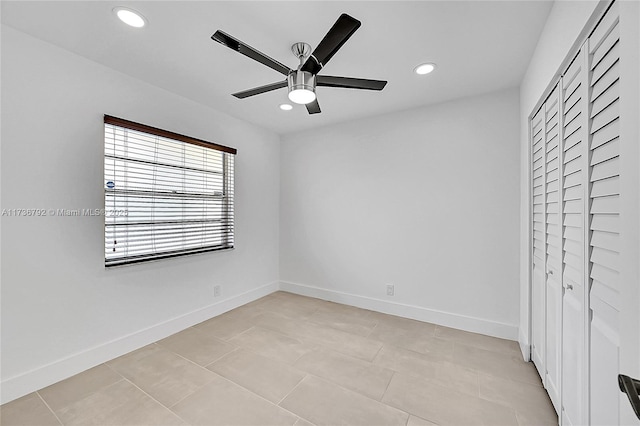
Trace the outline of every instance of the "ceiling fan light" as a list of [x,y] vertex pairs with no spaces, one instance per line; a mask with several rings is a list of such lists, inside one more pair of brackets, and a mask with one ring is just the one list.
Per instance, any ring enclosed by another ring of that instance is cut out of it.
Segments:
[[316,82],[314,74],[305,71],[297,70],[289,74],[287,78],[288,86],[288,97],[293,103],[300,104],[307,104],[314,101],[316,99],[315,88]]
[[314,91],[307,89],[294,89],[289,92],[288,96],[291,101],[297,104],[307,104],[312,102],[316,99],[316,95]]

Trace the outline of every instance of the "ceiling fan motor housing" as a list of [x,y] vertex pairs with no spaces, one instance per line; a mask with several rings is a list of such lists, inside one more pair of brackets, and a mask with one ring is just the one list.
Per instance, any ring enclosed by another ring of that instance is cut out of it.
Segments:
[[[314,100],[316,91],[316,75],[306,71],[297,70],[295,71],[291,71],[287,77],[287,85],[289,89],[289,99],[296,103],[301,103],[305,104]],[[296,101],[297,97],[295,95],[291,95],[292,92],[301,93],[308,93],[312,97],[305,97],[304,100]]]
[[290,73],[287,78],[288,86],[288,91],[291,92],[295,90],[306,90],[311,91],[315,93],[316,81],[316,76],[309,72],[299,70],[295,70]]

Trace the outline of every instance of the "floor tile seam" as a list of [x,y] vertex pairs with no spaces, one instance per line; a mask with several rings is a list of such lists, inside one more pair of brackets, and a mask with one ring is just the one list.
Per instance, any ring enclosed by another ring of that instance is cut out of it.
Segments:
[[[516,379],[511,377],[511,376],[495,374],[484,370],[480,370],[476,368],[466,367],[466,368],[474,370],[479,374],[484,374],[496,378],[509,381],[521,385],[527,385],[535,387],[544,390],[544,386],[540,383],[534,383],[529,381]],[[456,362],[452,362],[457,365],[464,366],[466,365]],[[480,386],[480,383],[477,384]]]
[[[218,374],[192,361],[185,357],[159,345],[158,346],[167,351],[173,354],[206,372],[209,374],[213,374],[219,376]],[[214,377],[206,381],[203,385],[197,387],[196,390],[187,393],[188,396],[194,393],[198,390],[212,382],[216,378]],[[121,374],[120,374],[124,379],[131,383],[146,394],[150,396],[150,395],[137,385],[135,383],[133,380]],[[171,409],[166,405],[161,403],[162,406],[168,409]],[[152,397],[156,402],[160,403],[158,400]],[[179,399],[181,400],[184,399],[186,396]],[[170,405],[175,406],[175,403]]]
[[[409,415],[412,416],[424,421],[432,423],[436,425],[440,425],[434,421],[426,419],[423,417],[418,415],[412,414]],[[518,424],[517,426],[519,426]]]
[[247,349],[241,346],[237,346],[231,351],[223,355],[211,362],[203,366],[206,370],[213,371],[209,367],[215,363],[228,356],[237,352],[242,349]]
[[[391,403],[383,403],[386,405],[393,408],[406,413],[410,416],[418,417],[418,418],[429,421],[430,422],[436,424],[440,424],[433,420],[425,419],[424,417],[411,411],[406,410],[395,405]],[[409,419],[408,417],[407,422],[408,424]]]
[[[286,333],[282,331],[272,328],[264,327],[259,325],[254,328],[262,328],[262,329],[272,333],[275,333],[288,338],[296,341],[302,344],[307,345],[310,343],[306,339]],[[255,353],[258,353],[247,346],[240,345],[238,346],[250,350]],[[293,363],[297,362],[303,355],[301,355],[293,361]],[[270,357],[265,357],[268,358]]]
[[[461,391],[457,388],[448,384],[442,381],[435,381],[436,377],[428,377],[419,373],[411,372],[403,372],[394,370],[394,376],[399,376],[417,380],[427,382],[438,387],[446,389],[448,391],[458,394],[462,397],[467,398],[473,398],[484,401],[489,402],[496,402],[479,396],[479,388],[477,389],[478,391],[476,395]],[[417,415],[415,416],[421,417]]]
[[[271,326],[267,324],[258,324],[251,327],[254,328],[260,328],[268,331],[275,332],[281,335],[300,341],[300,337],[290,332]],[[294,319],[286,318],[290,320],[296,320]],[[248,329],[244,332],[249,331]],[[241,333],[242,334],[245,332]]]
[[[127,378],[116,372],[120,377],[119,379],[109,384],[87,394],[83,396],[79,399],[77,399],[66,405],[60,408],[59,410],[63,410],[98,393],[106,390],[124,381],[129,381]],[[40,394],[40,390],[36,391],[36,392],[45,403],[51,410],[58,419],[57,413],[56,415],[55,411],[49,405],[46,401],[44,397]],[[65,425],[60,418],[61,424]]]
[[[495,401],[490,401],[479,397],[475,397],[481,402],[486,401],[484,402],[489,402],[497,404],[511,411],[518,422],[517,414],[520,413],[515,409],[513,407],[502,404]],[[407,411],[391,403],[385,403],[386,404],[400,410],[405,411],[409,414],[432,423],[439,424],[437,421],[425,418],[419,414],[409,411]],[[471,397],[470,396],[458,391],[454,389],[448,388],[467,397]],[[397,373],[400,374],[405,374],[403,373]],[[445,387],[447,386],[439,385]],[[416,377],[418,376],[413,376]]]
[[168,411],[186,424],[191,424],[188,422],[169,407],[161,402],[130,380],[126,378],[123,379],[126,381],[137,389],[153,401],[158,404],[163,408]]
[[234,346],[232,350],[218,357],[212,361],[204,365],[201,365],[185,356],[167,347],[160,345],[159,346],[164,349],[186,360],[195,365],[208,370],[208,366],[215,362],[219,361],[219,360],[227,355],[232,353],[236,351],[240,347],[231,344],[227,342],[223,342],[226,344],[232,346]]
[[[276,404],[263,396],[248,388],[243,385],[232,380],[219,374],[215,373],[217,375],[222,379],[236,386],[237,386],[255,396],[271,405],[276,407],[291,414],[295,417],[300,418],[300,416],[283,407],[278,404]],[[294,388],[301,382],[305,378],[303,378]],[[171,406],[175,408],[175,404]],[[202,387],[198,389],[199,391]]]
[[457,358],[454,356],[449,362],[475,371],[479,374],[483,374],[497,378],[505,380],[509,380],[516,383],[521,384],[526,384],[540,388],[544,388],[541,382],[536,381],[535,383],[529,381],[516,379],[509,376],[496,374],[486,370],[482,370],[474,367],[470,367],[465,363],[455,359]]
[[34,392],[45,405],[47,408],[53,415],[61,426],[65,425],[64,424],[52,408],[42,396],[39,391]]
[[483,351],[510,357],[513,355],[520,359],[522,358],[521,352],[513,350],[505,349],[507,350],[500,350],[488,349],[487,347],[481,346],[468,342],[457,339],[453,339],[438,337],[443,340],[451,341],[454,345],[454,350],[456,345],[460,345],[473,348],[474,349],[478,349]]
[[[307,376],[313,377],[322,381],[327,382],[340,388],[348,393],[352,393],[365,398],[378,404],[392,408],[399,411],[407,413],[406,411],[400,408],[387,404],[381,400],[377,400],[367,395],[361,393],[355,390],[348,388],[329,379],[322,377],[316,375],[311,373],[307,373]],[[303,378],[300,383],[304,380]],[[390,379],[389,383],[392,381]]]
[[[516,412],[516,419],[518,423],[519,426],[531,426],[532,424],[531,422],[527,422],[523,419],[520,418],[524,417],[523,413],[519,412]],[[556,421],[549,424],[555,426],[559,425],[559,417],[557,413],[553,410],[553,411]]]
[[[103,365],[119,377],[119,379],[113,382],[106,385],[102,386],[97,389],[90,392],[79,399],[73,401],[71,403],[59,408],[63,409],[74,403],[93,395],[102,390],[108,388],[125,379],[125,377],[108,364],[107,364],[108,361],[92,368],[100,367],[98,366]],[[54,414],[58,418],[53,409],[49,404],[44,396],[40,392],[47,387],[35,391],[38,395]],[[85,373],[88,369],[82,372],[61,381],[54,383],[51,387],[63,381]],[[58,420],[63,424],[59,418]]]
[[[366,397],[375,401],[382,402],[382,398],[384,395],[384,391],[379,399],[374,398],[364,393],[357,389],[346,386],[329,377],[321,376],[313,372],[306,370],[298,369],[302,372],[308,375],[310,375],[331,383],[350,391]],[[382,368],[383,368],[391,372],[392,375],[385,387],[385,392],[388,387],[394,372],[396,371],[384,367],[376,366]]]
[[385,403],[383,402],[385,395],[386,395],[391,383],[396,375],[397,374],[398,374],[395,370],[391,370],[392,372],[392,374],[389,381],[386,386],[384,392],[383,392],[381,397],[380,400],[381,403]]
[[370,337],[378,328],[379,321],[378,323],[377,321],[372,329],[365,338],[370,338]]
[[[163,349],[179,357],[193,365],[207,372],[211,373],[212,371],[206,368],[206,366],[203,366],[188,358],[168,348],[166,348],[160,345],[157,346],[159,346]],[[234,351],[231,351],[217,359],[216,361],[226,355],[233,352]],[[237,347],[233,350],[237,349]],[[208,365],[212,363],[207,364]]]
[[[288,366],[293,366],[304,354],[299,355],[297,358],[290,363],[275,359],[271,357],[263,355],[263,354],[249,346],[243,345],[244,344],[234,343],[237,344],[236,352],[239,348],[240,349],[248,351],[256,355],[279,363]],[[308,343],[304,341],[297,338],[292,337],[292,336],[281,333],[276,330],[266,328],[266,330],[270,332],[274,332],[281,335],[294,340],[301,344],[308,345]],[[234,352],[227,353],[225,356],[230,354]],[[208,370],[208,366],[212,364],[208,364],[206,367]]]
[[292,394],[295,389],[299,387],[299,385],[311,374],[302,370],[300,371],[304,373],[304,376],[300,379],[296,385],[292,387],[292,389],[288,392],[280,399],[276,405],[283,408],[285,408],[281,406],[281,404],[288,396]]
[[252,324],[250,327],[245,330],[244,330],[239,333],[234,335],[226,340],[221,340],[224,342],[230,344],[232,340],[244,334],[257,327],[259,326],[255,324]]
[[[308,345],[316,345],[321,347],[327,350],[333,351],[345,356],[348,356],[357,360],[368,362],[373,364],[373,360],[375,359],[375,356],[369,359],[369,358],[356,357],[350,353],[342,352],[340,350],[334,349],[335,344],[330,344],[321,342],[312,338],[297,338],[302,343]],[[294,362],[297,362],[303,355],[302,355]]]
[[[216,379],[215,377],[208,381],[204,384],[191,391],[188,391],[184,396],[179,399],[174,403],[168,406],[163,404],[163,406],[164,406],[173,412],[172,408],[179,404],[181,402],[194,394],[214,381]],[[223,378],[226,378],[221,375],[211,370],[207,370],[216,376]]]
[[[303,319],[299,320],[308,324],[315,325],[323,328],[329,331],[338,332],[338,336],[348,338],[349,341],[352,341],[352,338],[355,337],[366,340],[366,341],[375,343],[376,342],[380,343],[380,348],[378,348],[378,351],[382,348],[383,342],[374,339],[370,339],[366,337],[347,332],[327,326],[315,323],[311,323],[308,321]],[[332,345],[341,344],[341,342],[336,342],[329,344],[321,342],[319,339],[302,335],[298,333],[298,335],[288,334],[288,336],[293,337],[302,342],[311,342],[332,349]],[[360,359],[370,362],[375,358],[375,354],[371,359],[359,358]],[[337,352],[344,353],[339,351],[334,349]]]
[[[244,350],[253,354],[259,357],[264,358],[268,360],[276,363],[283,367],[292,369],[296,372],[304,375],[308,374],[306,371],[299,368],[295,365],[297,362],[304,354],[297,358],[293,363],[289,363],[278,360],[261,354],[247,347],[240,346],[236,350],[225,355],[230,355],[240,350]],[[214,372],[214,373],[233,381],[232,379],[222,375],[222,374],[208,368],[212,363],[207,366],[207,370]]]
[[375,363],[376,358],[377,359],[379,355],[382,351],[386,344],[384,342],[380,342],[382,343],[380,347],[370,362],[373,364],[378,365],[376,364]]
[[349,334],[349,335],[356,336],[358,337],[367,339],[370,332],[365,336],[364,335],[351,332],[335,327],[329,324],[325,324],[318,321],[311,319],[311,318],[307,320],[308,323],[319,326]]
[[[512,408],[515,411],[525,414],[527,414],[522,412],[522,410],[520,410],[513,404],[494,399],[490,399],[481,395],[477,396],[483,400]],[[550,399],[548,400],[549,404],[552,408],[554,406],[553,405]],[[527,398],[527,402],[529,402],[530,398]],[[548,397],[545,391],[544,395]],[[553,412],[555,413],[555,408],[553,408]]]
[[216,336],[199,329],[195,328],[195,326],[192,326],[177,333],[173,333],[175,334],[167,337],[168,338],[161,339],[156,342],[158,345],[160,341],[168,339],[173,336],[188,330],[193,329],[198,333],[202,333],[206,335],[207,335],[207,337],[211,338],[216,341],[223,344],[228,344],[228,342]]
[[524,413],[513,405],[511,404],[505,403],[501,401],[487,399],[482,397],[479,397],[480,400],[499,405],[503,407],[504,408],[511,410],[516,418],[517,419],[518,414],[522,415],[527,413]]
[[[433,356],[435,357],[437,355],[433,355],[425,353],[420,352],[413,349],[407,348],[400,346],[392,344],[386,343],[384,343],[385,346],[389,346],[393,348],[411,352],[411,353],[416,354],[422,357],[429,357]],[[437,363],[446,361],[453,362],[454,357],[452,356],[453,357],[444,359],[435,361],[430,359],[427,360],[430,362]],[[459,364],[457,365],[461,365],[463,364]]]
[[[313,342],[320,347],[315,349],[309,353],[315,353],[322,350],[330,352],[339,356],[345,357],[349,359],[349,361],[368,364],[367,367],[375,367],[391,371],[393,371],[392,369],[374,363],[375,358],[382,348],[383,347],[379,348],[374,357],[370,360],[354,356],[340,351],[331,346],[316,342]],[[297,363],[301,358],[308,354],[304,354],[294,362]]]
[[[542,391],[546,395],[548,395],[544,386],[542,382],[538,383],[531,383],[527,381],[520,380],[514,379],[510,377],[501,376],[483,371],[477,370],[479,382],[482,375],[486,375],[492,377],[490,378],[495,378],[511,382],[514,384],[521,385],[529,386],[536,389],[536,391]],[[480,386],[480,382],[478,383]]]

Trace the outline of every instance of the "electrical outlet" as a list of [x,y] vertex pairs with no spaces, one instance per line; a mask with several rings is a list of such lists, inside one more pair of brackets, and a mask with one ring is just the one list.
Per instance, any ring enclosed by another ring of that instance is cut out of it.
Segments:
[[221,287],[220,285],[216,285],[215,287],[214,285],[214,297],[218,297],[221,296]]
[[388,285],[386,286],[387,296],[394,296],[394,285]]

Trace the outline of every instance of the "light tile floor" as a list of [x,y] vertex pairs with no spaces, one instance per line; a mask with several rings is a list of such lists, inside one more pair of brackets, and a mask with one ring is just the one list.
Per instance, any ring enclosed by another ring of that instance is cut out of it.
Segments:
[[515,342],[452,329],[283,292],[278,292],[4,405],[0,409],[2,425],[331,425],[558,425],[557,417],[532,364],[523,362],[518,346]]

